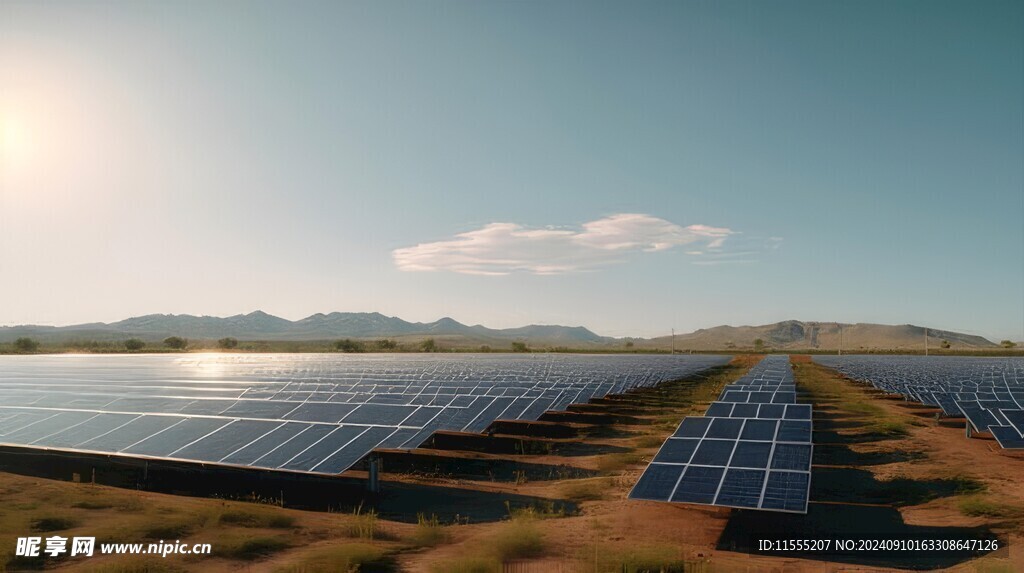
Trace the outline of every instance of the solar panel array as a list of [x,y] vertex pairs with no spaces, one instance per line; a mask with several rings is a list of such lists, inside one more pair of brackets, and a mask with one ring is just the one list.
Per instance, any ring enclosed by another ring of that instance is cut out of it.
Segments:
[[941,409],[945,417],[966,417],[969,429],[979,432],[990,432],[1002,448],[1010,449],[1024,449],[1024,358],[1000,358],[933,356],[854,356],[817,356],[813,359],[820,364],[833,368],[852,379],[868,383],[887,393],[901,395],[910,400]]
[[375,448],[416,448],[436,430],[484,431],[495,419],[535,420],[547,410],[563,410],[570,404],[688,376],[727,362],[729,357],[692,355],[660,356],[525,355],[431,355],[339,355],[33,356],[0,356],[0,443],[196,461],[335,475],[350,467]]
[[629,495],[633,499],[697,504],[798,513],[807,513],[812,455],[812,405],[796,403],[796,391],[788,356],[773,356],[765,358],[741,379],[725,388],[717,401],[712,403],[703,417],[686,417],[671,437],[666,440]]

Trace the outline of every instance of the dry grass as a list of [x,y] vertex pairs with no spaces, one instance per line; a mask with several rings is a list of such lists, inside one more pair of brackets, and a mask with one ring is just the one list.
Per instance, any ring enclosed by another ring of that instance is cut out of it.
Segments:
[[65,517],[53,516],[47,516],[33,519],[30,524],[30,531],[34,533],[46,533],[67,530],[75,527],[79,524],[77,520]]
[[249,561],[260,559],[288,549],[291,545],[288,541],[278,536],[249,536],[243,537],[223,536],[211,543],[214,555],[231,559]]
[[461,557],[434,564],[430,567],[430,573],[496,573],[501,571],[501,563],[494,558],[482,557]]
[[133,557],[119,557],[116,562],[101,563],[90,568],[90,573],[179,573],[187,570],[167,559],[156,557]]
[[1004,518],[1019,516],[1020,512],[1019,508],[1014,507],[992,501],[989,497],[979,494],[962,496],[958,503],[959,510],[965,515],[973,517]]
[[449,533],[445,527],[441,525],[436,515],[428,517],[421,513],[417,515],[418,519],[417,526],[411,538],[413,544],[419,547],[433,547],[449,541],[450,537]]
[[220,515],[219,520],[220,524],[227,524],[236,525],[241,527],[254,528],[287,529],[295,526],[295,517],[268,507],[257,509],[238,509],[228,510]]
[[611,487],[611,485],[608,478],[593,478],[587,479],[572,480],[568,482],[559,489],[560,496],[573,502],[592,501],[603,499]]
[[626,452],[624,453],[617,453],[602,455],[597,460],[597,470],[604,474],[616,474],[626,469],[631,466],[643,463],[643,455],[633,452]]
[[591,554],[585,555],[581,561],[588,562],[593,562],[594,570],[633,573],[655,572],[664,573],[681,573],[685,571],[696,570],[697,562],[689,562],[681,557],[679,547],[672,545],[638,545],[627,550],[609,551],[603,551],[600,546]]
[[[634,441],[634,445],[638,448],[645,449],[658,448],[664,443],[664,438],[656,435],[649,435],[636,438]],[[673,431],[678,424],[678,421],[674,423],[670,423],[671,427],[668,431]]]
[[274,573],[345,573],[377,571],[391,571],[395,565],[385,550],[378,546],[365,543],[353,543],[316,550],[302,557],[295,563],[276,569]]

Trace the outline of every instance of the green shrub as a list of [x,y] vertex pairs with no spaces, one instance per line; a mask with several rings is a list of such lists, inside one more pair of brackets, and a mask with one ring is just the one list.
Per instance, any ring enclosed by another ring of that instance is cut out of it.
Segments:
[[354,341],[349,339],[335,341],[334,346],[336,350],[347,353],[360,353],[365,351],[364,344],[358,341]]
[[176,336],[172,336],[164,339],[163,344],[170,349],[181,350],[185,349],[188,345],[188,340],[181,337]]
[[27,337],[20,337],[15,340],[14,347],[18,352],[35,352],[39,347],[38,341]]
[[131,338],[126,340],[124,344],[125,348],[130,351],[137,351],[143,349],[146,345],[144,341],[136,338]]
[[237,339],[232,337],[226,337],[218,340],[217,343],[219,348],[227,350],[237,348],[239,343]]

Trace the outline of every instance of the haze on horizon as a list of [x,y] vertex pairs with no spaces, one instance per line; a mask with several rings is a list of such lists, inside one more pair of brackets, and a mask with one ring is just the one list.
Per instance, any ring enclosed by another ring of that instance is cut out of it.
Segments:
[[919,325],[1024,341],[1024,5],[1016,1],[716,2],[326,2],[274,3],[40,2],[6,0],[0,8],[0,325],[109,322],[152,313],[228,316],[258,309],[293,320],[323,311],[373,312],[426,323],[444,316],[501,329],[533,323],[581,325],[608,336],[655,336],[724,324],[765,324],[787,319]]

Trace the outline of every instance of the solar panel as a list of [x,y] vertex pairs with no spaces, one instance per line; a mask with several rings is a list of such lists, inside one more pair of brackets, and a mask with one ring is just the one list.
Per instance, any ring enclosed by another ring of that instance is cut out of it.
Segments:
[[[759,388],[772,376],[777,380],[788,379],[787,372],[778,368],[779,357],[768,357],[738,381],[724,389],[720,396],[724,399],[749,400],[744,402],[715,401],[709,407],[705,417],[693,416],[684,418],[674,433],[663,445],[628,497],[637,499],[789,512],[805,513],[809,491],[812,454],[812,410],[809,404],[772,404],[771,400],[783,393],[785,401],[796,392],[736,391],[734,387],[752,388],[751,380],[761,376]],[[766,369],[773,366],[771,375]]]
[[1024,449],[1024,436],[1013,427],[1003,426],[990,426],[989,429],[996,440],[1003,449]]
[[709,417],[730,417],[733,410],[734,410],[735,404],[731,403],[721,402],[716,401],[711,404],[705,415]]
[[747,419],[743,425],[742,431],[739,437],[744,440],[765,441],[774,441],[778,424],[777,420]]
[[332,474],[346,470],[376,447],[417,448],[437,430],[482,432],[496,420],[535,420],[550,409],[563,410],[571,404],[685,377],[728,362],[729,356],[682,356],[470,355],[447,357],[420,355],[262,355],[100,356],[62,356],[0,357],[0,444],[27,445]]
[[706,438],[735,439],[737,438],[745,423],[745,420],[733,418],[713,418],[711,423],[705,435]]
[[765,479],[766,470],[731,468],[726,471],[715,499],[716,504],[725,506],[751,508],[758,508]]
[[760,408],[761,404],[752,404],[748,403],[746,404],[735,404],[729,414],[729,417],[740,418],[755,418]]
[[962,411],[975,431],[980,432],[987,432],[989,426],[996,425],[1000,425],[998,420],[992,413],[987,410],[983,409],[978,401],[970,402],[958,402]]
[[668,501],[672,494],[686,466],[680,465],[653,464],[648,467],[630,493],[630,498],[657,501]]
[[[939,408],[943,416],[960,418],[966,417],[969,430],[983,432],[999,427],[1021,430],[1012,421],[1019,411],[1024,410],[1024,357],[1005,358],[930,356],[815,356],[814,361],[839,371],[850,378],[872,384],[876,388],[890,394],[901,395],[910,400]],[[995,430],[1002,435],[1001,445],[1012,437],[1004,430]]]
[[768,475],[759,508],[791,512],[806,513],[810,486],[810,472],[797,472],[771,471]]
[[671,502],[683,502],[705,504],[713,504],[722,478],[726,469],[722,467],[687,466],[683,473],[670,498]]
[[773,449],[773,445],[769,440],[768,442],[739,440],[737,443],[730,461],[730,465],[737,467],[750,468],[767,468]]
[[1018,433],[1024,434],[1024,410],[1001,410],[1003,415],[1012,426],[1016,429]]

